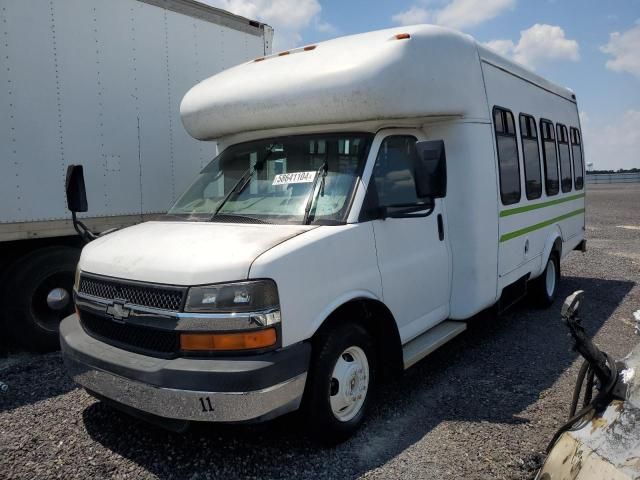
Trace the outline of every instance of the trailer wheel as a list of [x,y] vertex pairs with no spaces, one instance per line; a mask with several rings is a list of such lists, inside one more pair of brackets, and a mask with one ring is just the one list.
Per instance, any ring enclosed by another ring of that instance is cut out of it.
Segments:
[[327,444],[335,444],[345,440],[353,434],[363,423],[376,379],[376,359],[373,339],[363,327],[355,323],[347,322],[320,334],[314,341],[314,347],[303,402],[303,411],[315,439]]
[[[58,329],[60,321],[74,311],[72,292],[75,269],[79,258],[80,250],[75,248],[59,246],[43,248],[26,255],[15,263],[8,274],[8,282],[3,303],[6,309],[6,324],[16,342],[28,349],[43,352],[59,349]],[[56,308],[50,308],[51,303]]]
[[554,251],[550,254],[544,271],[539,277],[532,281],[532,286],[531,293],[532,299],[536,305],[542,308],[546,308],[550,306],[556,298],[560,279],[560,265],[558,253]]

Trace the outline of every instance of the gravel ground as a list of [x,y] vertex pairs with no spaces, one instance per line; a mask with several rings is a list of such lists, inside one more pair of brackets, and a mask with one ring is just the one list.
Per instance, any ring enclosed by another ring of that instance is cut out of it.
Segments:
[[[8,360],[0,360],[0,380],[9,384],[9,392],[0,393],[0,478],[9,478],[255,478],[471,478],[531,478],[543,460],[546,443],[565,418],[579,364],[559,319],[560,301],[546,312],[520,305],[499,319],[488,313],[473,320],[469,330],[408,371],[402,378],[380,389],[371,417],[356,437],[333,449],[320,448],[305,437],[298,418],[294,414],[264,425],[239,427],[199,425],[181,436],[136,421],[92,399],[65,376],[59,353],[43,356],[11,355]],[[640,185],[592,186],[588,193],[588,251],[585,256],[574,251],[564,264],[560,298],[579,288],[587,292],[582,321],[599,346],[617,358],[625,356],[639,340],[634,334],[633,311],[640,309],[640,230],[628,227],[640,227]]]

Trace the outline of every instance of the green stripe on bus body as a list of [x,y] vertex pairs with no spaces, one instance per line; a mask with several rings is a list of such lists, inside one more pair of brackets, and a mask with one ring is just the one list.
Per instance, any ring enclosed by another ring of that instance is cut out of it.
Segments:
[[539,223],[505,234],[500,237],[500,242],[508,241],[508,240],[524,235],[528,233],[545,227],[553,224],[560,221],[580,214],[585,212],[584,208],[559,216],[543,222]]
[[582,198],[586,195],[582,193],[575,195],[561,198],[545,202],[504,210],[500,212],[500,217],[504,217],[525,212],[547,207]]

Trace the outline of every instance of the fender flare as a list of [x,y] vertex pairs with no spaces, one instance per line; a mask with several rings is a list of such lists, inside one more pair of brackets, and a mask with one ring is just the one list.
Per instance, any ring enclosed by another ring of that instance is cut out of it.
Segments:
[[554,248],[558,249],[560,257],[562,257],[562,248],[563,246],[562,233],[559,226],[556,223],[548,234],[542,254],[542,258],[541,262],[540,267],[533,278],[537,277],[542,274],[542,273],[546,267],[547,260],[551,253]]
[[306,335],[306,338],[311,338],[331,315],[342,306],[354,300],[365,299],[373,300],[381,303],[385,303],[381,299],[372,292],[367,290],[357,290],[353,291],[347,292],[336,298],[322,309],[314,318],[312,323]]

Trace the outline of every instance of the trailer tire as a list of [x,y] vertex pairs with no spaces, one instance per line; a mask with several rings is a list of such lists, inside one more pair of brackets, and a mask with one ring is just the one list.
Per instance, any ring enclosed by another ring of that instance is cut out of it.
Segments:
[[[5,289],[3,303],[6,309],[6,324],[16,342],[27,349],[40,352],[46,352],[59,349],[59,340],[58,333],[60,321],[73,312],[73,304],[72,291],[75,269],[79,258],[80,250],[76,248],[60,246],[39,249],[26,255],[14,263],[8,275],[8,283]],[[60,310],[52,310],[47,303],[47,296],[54,288],[63,288],[69,296],[68,303]]]
[[[354,322],[346,322],[319,333],[314,339],[312,356],[304,394],[302,409],[314,439],[328,445],[334,445],[348,439],[363,423],[377,378],[377,365],[373,338],[362,326]],[[345,402],[337,398],[339,394],[345,396]]]
[[552,251],[549,257],[544,270],[540,276],[532,281],[531,297],[535,305],[541,308],[546,308],[552,305],[557,295],[560,278],[560,265],[559,256],[556,251]]

